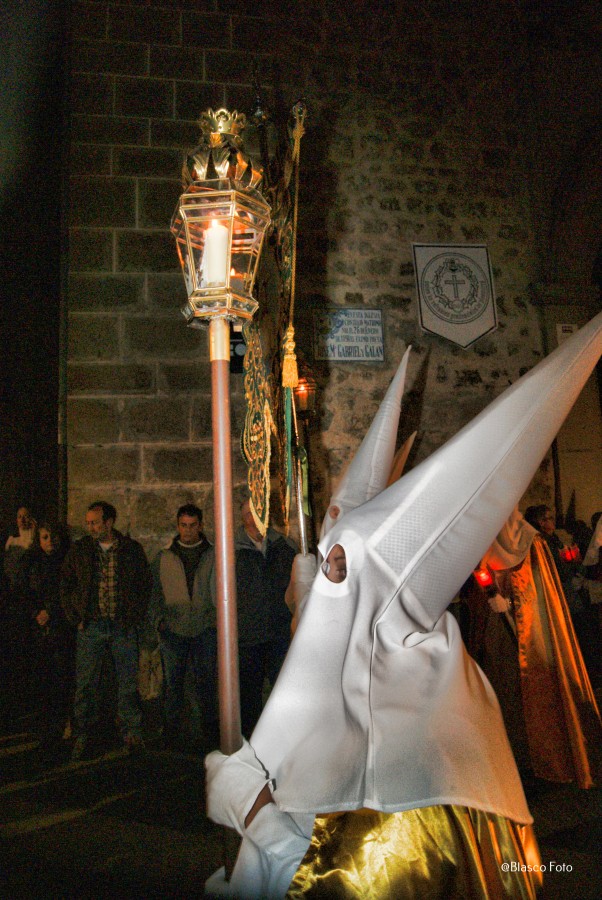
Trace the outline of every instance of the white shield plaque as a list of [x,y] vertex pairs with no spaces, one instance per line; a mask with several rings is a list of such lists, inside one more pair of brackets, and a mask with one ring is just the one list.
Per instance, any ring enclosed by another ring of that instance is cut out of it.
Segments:
[[497,317],[493,287],[493,281],[488,251],[485,245],[412,244],[413,250],[421,326],[423,330],[443,337],[465,348],[497,327]]

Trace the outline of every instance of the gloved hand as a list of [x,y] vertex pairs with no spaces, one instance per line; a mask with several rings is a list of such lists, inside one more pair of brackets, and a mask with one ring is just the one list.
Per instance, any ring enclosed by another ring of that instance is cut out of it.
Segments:
[[510,600],[499,593],[487,597],[490,608],[497,613],[505,613],[510,611]]
[[269,803],[259,811],[247,829],[245,837],[255,845],[263,856],[264,883],[262,895],[270,900],[284,897],[309,845],[311,837],[311,824],[308,834],[304,834],[299,825],[291,815],[278,809],[275,804]]
[[243,738],[243,746],[234,754],[227,756],[217,750],[210,753],[205,757],[207,802],[207,816],[217,823],[235,829],[241,835],[245,834],[244,821],[258,795],[268,781],[267,774],[259,762],[250,744]]
[[310,843],[313,820],[312,816],[306,816],[303,825],[305,832],[291,815],[280,811],[274,804],[270,803],[259,811],[245,832],[230,880],[226,881],[224,868],[219,869],[206,881],[204,895],[209,900],[228,897],[247,900],[283,900]]

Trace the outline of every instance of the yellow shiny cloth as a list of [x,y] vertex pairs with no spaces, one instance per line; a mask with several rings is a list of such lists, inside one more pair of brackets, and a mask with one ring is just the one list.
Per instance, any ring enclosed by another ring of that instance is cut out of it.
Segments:
[[602,731],[597,705],[574,630],[558,574],[547,544],[537,535],[523,564],[510,572],[510,579],[518,641],[518,657],[525,723],[533,771],[539,777],[554,781],[576,781],[581,788],[590,788],[595,782]]
[[[382,813],[368,810],[318,817],[315,822],[311,844],[287,893],[288,900],[307,898],[361,898],[367,900],[496,900],[503,898],[518,900],[533,900],[542,883],[538,846],[531,826],[519,826],[497,815],[457,806],[434,806],[395,813]],[[502,871],[502,863],[514,863],[525,871]]]

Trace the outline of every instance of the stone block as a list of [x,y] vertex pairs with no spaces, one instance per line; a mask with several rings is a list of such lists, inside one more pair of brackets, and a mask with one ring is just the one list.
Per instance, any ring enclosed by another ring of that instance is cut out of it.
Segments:
[[137,364],[69,363],[68,368],[68,389],[70,394],[147,394],[155,391],[155,373],[154,366]]
[[175,314],[172,318],[131,317],[125,320],[125,334],[126,344],[130,351],[138,356],[155,357],[163,360],[171,358],[191,357],[199,354],[199,348],[206,344],[206,335],[204,331],[188,328],[180,317]]
[[367,259],[358,269],[359,273],[365,275],[382,275],[386,276],[392,271],[393,265],[393,258],[373,256]]
[[100,309],[113,310],[144,305],[144,275],[81,275],[71,274],[69,278],[68,301],[70,310]]
[[173,273],[157,274],[149,273],[148,278],[148,300],[151,306],[159,309],[168,310],[172,310],[181,309],[187,300],[187,295],[184,281],[181,272]]
[[138,188],[138,227],[165,227],[170,223],[179,197],[182,192],[181,180],[172,180],[146,179],[140,178]]
[[[211,395],[209,392],[207,395],[195,398],[193,402],[191,423],[192,427],[192,440],[206,440],[210,441],[212,436],[212,410]],[[232,404],[231,406],[231,416],[232,420],[236,417],[232,415]],[[206,386],[211,387],[210,383]]]
[[[205,77],[209,82],[230,82],[234,80],[238,83],[252,84],[253,78],[253,72],[254,54],[235,51],[205,51],[205,58],[206,64]],[[270,83],[272,75],[270,61],[262,58],[262,76]]]
[[140,449],[136,447],[124,447],[111,446],[107,447],[70,447],[68,454],[68,476],[70,485],[89,487],[93,485],[103,488],[105,493],[110,486],[121,483],[136,482],[140,480]]
[[174,499],[169,491],[146,491],[137,493],[133,501],[132,518],[132,527],[138,533],[167,534],[176,532],[175,514],[180,505],[187,501]]
[[182,160],[185,151],[198,145],[199,137],[199,128],[196,121],[152,120],[151,125],[151,145],[161,147],[173,147],[177,149]]
[[73,143],[70,148],[70,158],[69,167],[71,176],[86,175],[107,175],[111,174],[112,151],[109,147],[96,147],[85,144],[77,144]]
[[114,117],[73,115],[71,123],[71,141],[77,143],[107,144],[114,145],[149,145],[149,122],[145,119],[121,118]]
[[157,272],[168,271],[179,271],[179,264],[173,239],[170,233],[166,230],[165,232],[146,232],[124,231],[117,233],[117,270],[123,272],[134,271],[138,272],[151,271]]
[[[233,46],[238,50],[243,50],[253,52],[273,53],[281,47],[286,47],[290,42],[290,23],[285,16],[267,19],[249,18],[235,16],[233,20]],[[305,21],[304,23],[304,39],[311,43],[311,38],[305,32]]]
[[116,316],[94,315],[89,316],[77,313],[69,316],[68,331],[68,358],[75,361],[88,359],[109,360],[118,356],[119,347],[118,326],[118,321]]
[[134,227],[136,223],[136,185],[134,179],[128,178],[96,177],[77,177],[70,180],[70,222],[74,226],[103,227]]
[[113,40],[107,41],[89,41],[75,40],[73,45],[72,58],[72,73],[87,72],[141,76],[147,75],[148,69],[148,50],[144,43],[140,42],[142,37],[136,37],[132,39],[138,43],[120,43]]
[[521,225],[507,223],[499,227],[497,236],[505,240],[510,240],[520,244],[524,244],[528,241],[529,237],[528,231]]
[[67,416],[68,441],[69,445],[78,444],[92,444],[115,443],[119,440],[119,417],[117,405],[117,401],[93,399],[72,399],[68,401]]
[[107,34],[107,8],[105,4],[81,2],[75,2],[72,7],[72,12],[70,17],[73,39],[101,40],[106,38]]
[[79,74],[72,78],[70,105],[72,113],[95,115],[111,115],[113,111],[113,85],[111,76],[96,74]]
[[174,149],[155,149],[122,148],[114,150],[114,174],[152,177],[150,176],[162,176],[175,179],[180,177],[182,165],[182,152]]
[[130,442],[169,441],[188,441],[190,430],[190,401],[186,398],[163,397],[143,400],[130,400],[126,401],[123,413],[122,436],[124,441]]
[[188,46],[197,42],[189,40],[188,35],[185,34],[186,47],[171,47],[151,45],[150,50],[150,76],[178,79],[202,80],[203,76],[203,53],[201,49]]
[[69,263],[70,271],[97,271],[108,272],[112,270],[113,260],[113,246],[112,233],[107,231],[71,228],[70,232],[69,249]]
[[174,446],[158,448],[144,448],[144,467],[145,483],[202,483],[209,484],[213,481],[212,452],[211,446],[203,445],[189,446]]
[[[197,120],[201,112],[209,108],[217,109],[223,106],[226,101],[223,84],[186,81],[176,81],[175,114],[177,119]],[[196,145],[199,140],[195,140]]]
[[110,39],[120,41],[142,41],[152,44],[181,44],[180,21],[180,15],[178,7],[168,8],[147,7],[139,8],[127,8],[125,15],[123,6],[117,5],[109,5],[108,35]]
[[[189,11],[182,11],[182,26],[183,38],[187,46],[197,45],[204,48],[221,49],[229,49],[232,45],[230,37],[230,24],[228,15],[210,15]],[[254,27],[259,27],[262,23],[255,19],[253,23]],[[234,40],[234,46],[241,46]]]
[[186,392],[211,391],[210,362],[195,362],[193,363],[185,363],[163,364],[159,366],[159,389],[173,393]]
[[117,78],[115,86],[115,111],[116,115],[131,116],[165,117],[173,115],[173,106],[174,90],[172,81],[144,78]]

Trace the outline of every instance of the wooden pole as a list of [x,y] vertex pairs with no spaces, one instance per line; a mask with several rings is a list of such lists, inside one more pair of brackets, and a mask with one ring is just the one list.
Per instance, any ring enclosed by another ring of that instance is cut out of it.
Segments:
[[[220,731],[220,750],[229,756],[242,746],[238,661],[238,646],[232,484],[230,393],[229,389],[230,339],[229,322],[224,318],[211,318],[209,330],[209,352],[211,369],[214,499],[218,660],[218,688]],[[222,849],[226,878],[230,878],[239,848],[239,837],[232,829],[224,829]]]
[[230,395],[229,389],[230,339],[229,323],[226,318],[211,318],[209,333],[209,351],[211,368],[215,541],[217,604],[218,662],[218,685],[220,728],[220,749],[229,756],[242,746],[238,668],[238,648],[232,486]]

